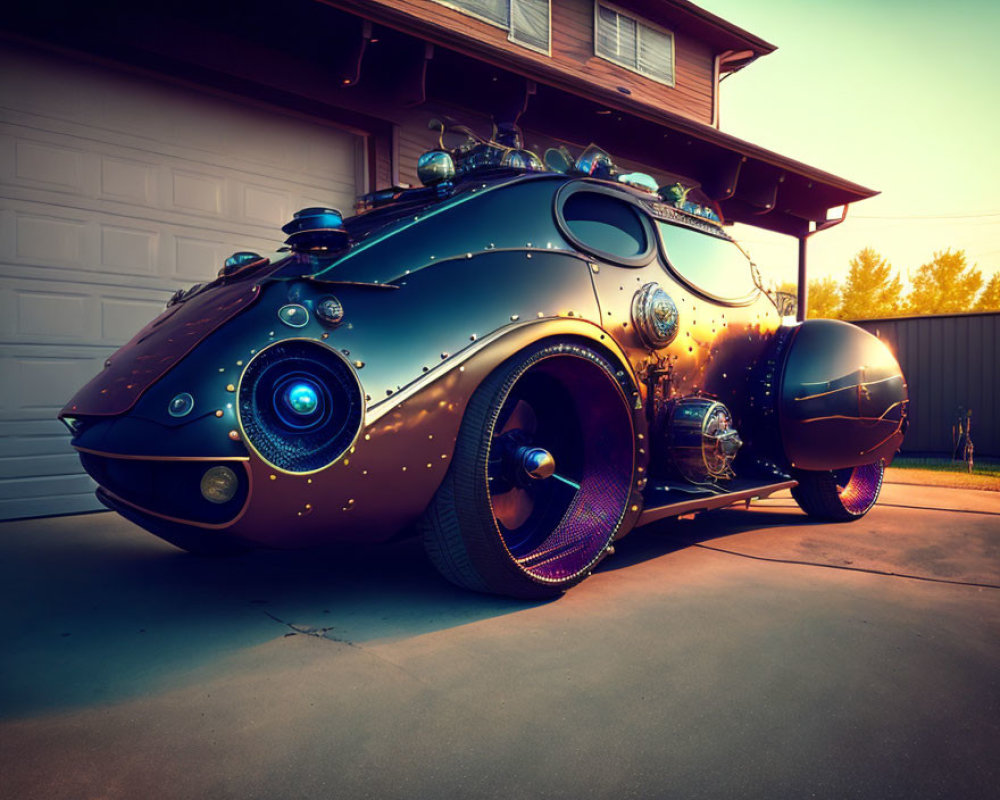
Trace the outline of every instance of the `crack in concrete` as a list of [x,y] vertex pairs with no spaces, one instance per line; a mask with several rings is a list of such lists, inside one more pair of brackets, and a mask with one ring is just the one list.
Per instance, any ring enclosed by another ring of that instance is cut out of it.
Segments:
[[850,571],[929,582],[965,586],[979,588],[1000,589],[1000,585],[985,583],[962,581],[900,573],[867,568],[799,560],[760,556],[710,546],[692,542],[692,546],[719,553],[755,560],[794,565],[811,566]]
[[321,627],[314,627],[301,625],[284,621],[267,610],[263,610],[263,613],[272,620],[290,629],[291,633],[283,634],[287,637],[297,635],[304,635],[344,644],[353,647],[358,647],[354,642],[334,635],[330,632],[335,630],[335,626]]

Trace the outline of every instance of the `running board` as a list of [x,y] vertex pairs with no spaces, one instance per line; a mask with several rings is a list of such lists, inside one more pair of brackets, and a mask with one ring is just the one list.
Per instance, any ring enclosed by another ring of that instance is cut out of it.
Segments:
[[637,527],[663,519],[693,512],[718,508],[742,502],[748,502],[753,499],[761,499],[781,490],[790,489],[798,485],[796,480],[778,482],[721,494],[709,495],[670,503],[651,506],[644,509],[636,523]]

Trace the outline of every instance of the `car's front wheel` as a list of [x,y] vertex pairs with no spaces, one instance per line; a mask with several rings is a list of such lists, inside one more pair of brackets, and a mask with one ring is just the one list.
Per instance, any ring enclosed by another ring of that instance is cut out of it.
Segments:
[[850,521],[862,518],[874,505],[880,493],[884,475],[885,463],[881,460],[875,463],[831,471],[798,471],[794,476],[800,484],[790,491],[802,510],[812,517],[832,521]]
[[565,342],[538,344],[507,361],[484,381],[471,399],[462,422],[451,467],[421,522],[426,550],[438,570],[452,582],[470,589],[525,598],[553,597],[586,577],[607,551],[625,516],[635,464],[635,438],[629,404],[612,365],[604,356],[580,344]]

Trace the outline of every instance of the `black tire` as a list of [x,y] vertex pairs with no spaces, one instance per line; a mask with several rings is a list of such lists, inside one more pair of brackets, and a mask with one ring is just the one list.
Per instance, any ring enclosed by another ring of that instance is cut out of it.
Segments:
[[[606,554],[625,517],[635,465],[635,439],[630,406],[609,360],[580,344],[542,342],[516,355],[493,372],[474,393],[464,414],[450,469],[419,524],[431,563],[451,582],[472,590],[530,599],[555,596],[584,579]],[[552,476],[531,477],[529,456],[539,452],[552,456],[535,475],[554,469]]]
[[791,490],[793,497],[804,512],[814,518],[832,521],[853,521],[861,518],[873,507],[879,495],[883,480],[885,466],[883,461],[835,471],[797,471],[794,476],[800,484]]

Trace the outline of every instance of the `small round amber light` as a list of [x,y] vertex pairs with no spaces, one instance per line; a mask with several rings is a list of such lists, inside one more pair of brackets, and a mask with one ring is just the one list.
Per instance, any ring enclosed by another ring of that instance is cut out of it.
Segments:
[[232,499],[238,489],[238,479],[234,471],[228,467],[222,466],[215,466],[208,469],[201,479],[200,488],[202,496],[210,502],[218,504],[225,503]]

